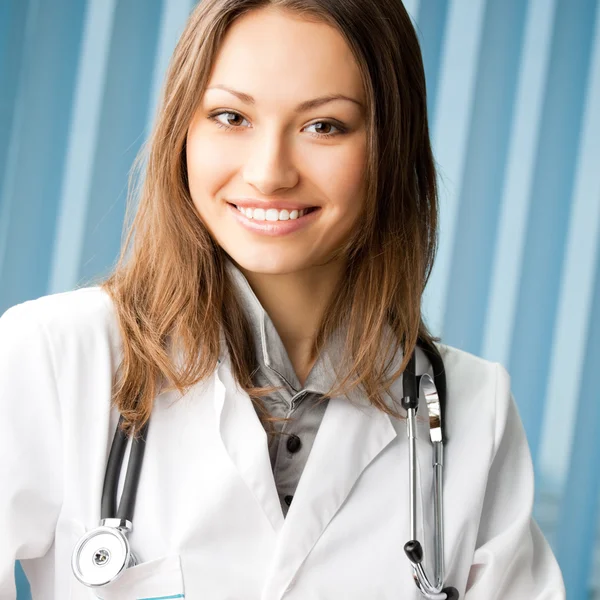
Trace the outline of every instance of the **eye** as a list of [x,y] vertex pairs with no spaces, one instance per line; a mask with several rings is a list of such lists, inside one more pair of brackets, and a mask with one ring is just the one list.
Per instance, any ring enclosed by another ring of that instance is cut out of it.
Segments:
[[[231,123],[229,116],[233,116],[244,121],[245,119],[238,113],[230,111],[223,111],[211,114],[207,117],[211,120],[214,121],[217,126],[223,128],[228,129],[232,129],[238,126],[240,123]],[[225,122],[219,119],[220,116],[225,116]]]
[[[326,131],[322,131],[315,134],[311,133],[314,137],[325,138],[333,137],[341,134],[345,132],[343,128],[331,122],[327,121],[318,121],[308,126],[308,127],[321,126],[325,126]],[[331,128],[337,130],[337,133],[330,133]]]

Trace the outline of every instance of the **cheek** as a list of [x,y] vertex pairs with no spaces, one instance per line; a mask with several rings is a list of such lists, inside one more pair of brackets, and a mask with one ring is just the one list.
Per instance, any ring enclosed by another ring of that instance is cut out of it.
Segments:
[[211,142],[210,136],[196,134],[192,132],[188,135],[186,157],[190,192],[198,210],[202,210],[205,201],[209,201],[220,188],[230,175],[230,166],[232,162],[231,152],[226,152],[222,145]]
[[340,147],[339,152],[333,153],[319,161],[314,161],[313,172],[315,176],[315,181],[319,181],[324,196],[328,199],[336,213],[343,213],[346,220],[353,220],[360,211],[364,200],[366,184],[365,179],[367,159],[366,150],[366,144],[362,143]]

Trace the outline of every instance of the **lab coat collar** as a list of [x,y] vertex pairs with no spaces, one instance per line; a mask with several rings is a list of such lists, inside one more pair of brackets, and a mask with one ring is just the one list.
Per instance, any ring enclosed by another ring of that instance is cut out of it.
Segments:
[[214,401],[218,430],[224,447],[237,471],[262,509],[273,530],[277,532],[281,529],[284,519],[276,488],[268,450],[267,434],[258,417],[250,396],[236,383],[231,367],[228,354],[224,353],[214,375],[215,388]]
[[358,395],[331,398],[329,402],[288,513],[284,520],[270,462],[266,433],[257,416],[249,396],[235,383],[229,360],[225,356],[215,373],[215,406],[219,431],[224,446],[239,474],[246,484],[276,534],[276,545],[263,598],[278,597],[278,593],[287,585],[347,497],[360,475],[396,436],[396,431],[388,415],[372,406]]
[[281,531],[277,540],[277,546],[262,598],[280,598],[313,547],[345,501],[362,473],[397,435],[388,415],[370,406],[352,403],[345,397],[335,397],[330,400]]

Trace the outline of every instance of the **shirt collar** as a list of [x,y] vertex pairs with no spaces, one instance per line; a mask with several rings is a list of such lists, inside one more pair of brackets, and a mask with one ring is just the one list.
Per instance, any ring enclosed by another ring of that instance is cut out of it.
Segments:
[[235,291],[249,322],[252,333],[255,354],[261,368],[275,373],[287,383],[295,393],[304,390],[324,395],[334,386],[336,379],[335,366],[339,365],[339,358],[343,346],[341,340],[335,335],[317,359],[302,388],[282,341],[270,318],[255,294],[245,276],[233,262],[227,258],[226,267]]

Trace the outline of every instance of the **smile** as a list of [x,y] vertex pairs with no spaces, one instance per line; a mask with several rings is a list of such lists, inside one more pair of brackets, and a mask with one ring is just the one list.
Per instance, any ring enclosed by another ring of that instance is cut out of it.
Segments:
[[247,207],[239,207],[233,204],[226,203],[231,216],[246,230],[255,234],[270,236],[279,236],[291,234],[310,226],[319,216],[321,212],[320,206],[303,209],[291,209],[293,210],[271,208],[267,209]]

